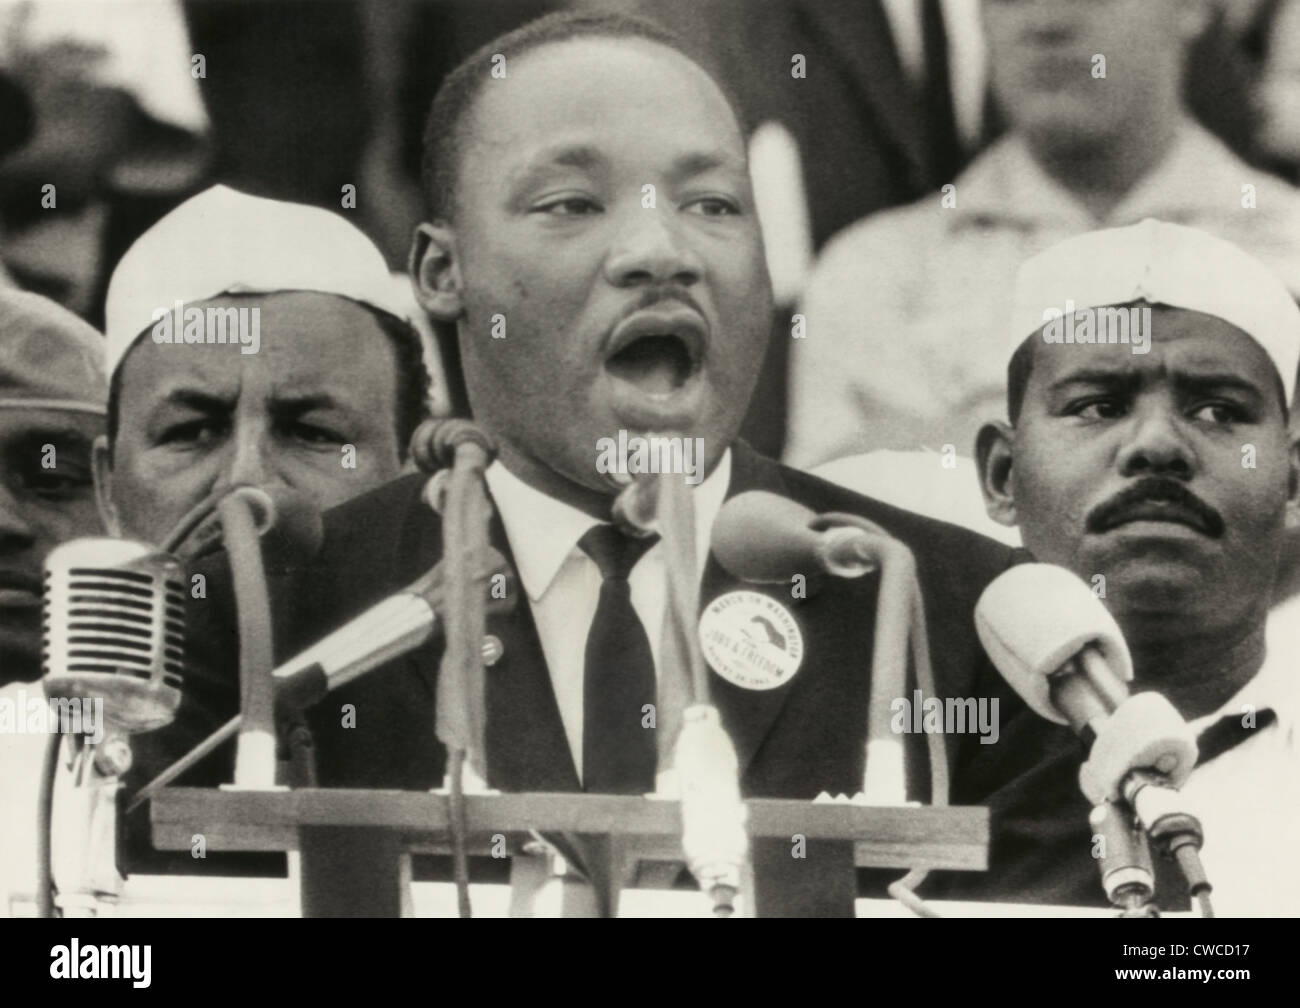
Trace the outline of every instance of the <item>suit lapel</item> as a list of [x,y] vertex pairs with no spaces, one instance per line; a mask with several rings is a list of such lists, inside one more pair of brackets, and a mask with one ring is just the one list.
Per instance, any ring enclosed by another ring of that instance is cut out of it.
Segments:
[[884,141],[893,149],[905,168],[911,187],[918,190],[929,189],[928,169],[928,141],[920,126],[925,120],[919,99],[908,84],[898,56],[889,22],[879,0],[842,4],[805,0],[800,6],[808,25],[809,34],[838,54],[839,61],[847,70],[855,93],[870,119],[878,125]]
[[[513,612],[488,616],[486,631],[501,643],[501,658],[485,670],[486,741],[489,785],[507,791],[580,791],[580,787],[530,606],[522,586],[515,580],[512,586],[517,595]],[[412,557],[419,557],[421,571],[436,562],[443,552],[441,526],[417,495],[406,514],[403,534],[397,537],[390,570],[409,566]],[[440,644],[421,648],[405,658],[408,673],[423,682],[431,697],[435,696],[443,648]],[[489,528],[489,541],[513,567],[514,559],[501,519],[494,506]],[[433,718],[429,718],[428,731],[433,732]]]
[[[489,779],[493,786],[508,791],[581,791],[529,600],[522,586],[516,582],[517,600],[512,612],[489,618],[487,630],[501,641],[502,654],[497,663],[487,669],[487,719]],[[513,558],[500,516],[495,509],[489,529],[491,543],[513,564]]]

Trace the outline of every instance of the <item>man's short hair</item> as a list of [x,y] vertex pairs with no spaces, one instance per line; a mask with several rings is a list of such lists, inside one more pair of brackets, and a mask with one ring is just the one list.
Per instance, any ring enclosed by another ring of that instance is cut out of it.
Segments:
[[1032,339],[1026,337],[1013,354],[1007,368],[1007,407],[1010,424],[1014,427],[1018,422],[1028,381],[1032,370]]
[[[410,324],[390,313],[361,302],[353,302],[371,316],[389,339],[394,349],[395,365],[395,390],[394,417],[399,459],[404,462],[408,455],[409,443],[414,430],[428,415],[427,400],[431,380],[424,361],[422,344],[418,334]],[[118,430],[121,375],[124,367],[120,365],[113,373],[109,387],[106,430],[110,455],[114,446]]]
[[730,106],[743,133],[746,129],[740,104],[679,35],[645,18],[597,11],[575,11],[550,14],[530,22],[485,44],[460,63],[442,82],[432,102],[424,130],[421,174],[429,221],[452,221],[461,158],[465,144],[465,124],[483,87],[490,78],[493,57],[499,53],[512,60],[548,44],[583,38],[642,39],[673,49],[699,65],[719,89]]

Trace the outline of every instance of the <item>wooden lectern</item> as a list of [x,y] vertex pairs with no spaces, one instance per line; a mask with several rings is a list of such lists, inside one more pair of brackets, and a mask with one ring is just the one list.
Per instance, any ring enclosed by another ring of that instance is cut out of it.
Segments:
[[[169,850],[189,850],[194,834],[204,834],[209,850],[295,851],[300,853],[303,916],[410,916],[410,854],[450,852],[449,798],[443,793],[353,789],[233,790],[166,788],[151,800],[154,846]],[[791,845],[794,837],[839,842],[840,849],[853,851],[831,882],[854,894],[854,867],[987,870],[989,811],[981,807],[884,807],[769,799],[746,800],[751,841],[772,837]],[[679,802],[648,797],[560,793],[472,794],[465,797],[470,854],[519,853],[533,832],[577,834],[609,849],[607,905],[616,913],[618,895],[641,861],[674,862],[682,860]],[[762,885],[751,897],[763,913]]]

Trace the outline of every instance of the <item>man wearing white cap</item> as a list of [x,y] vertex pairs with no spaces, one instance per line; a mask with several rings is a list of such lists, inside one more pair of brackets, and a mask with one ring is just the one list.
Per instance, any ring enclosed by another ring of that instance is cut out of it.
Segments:
[[[1026,545],[1040,560],[1068,567],[1092,585],[1121,625],[1134,659],[1134,690],[1158,690],[1200,731],[1200,762],[1183,791],[1206,827],[1204,858],[1220,913],[1248,915],[1300,914],[1300,740],[1297,735],[1293,658],[1300,628],[1265,625],[1285,527],[1296,522],[1298,447],[1287,426],[1300,352],[1300,312],[1279,279],[1236,246],[1194,229],[1148,219],[1137,225],[1079,235],[1027,261],[1019,272],[1006,344],[1009,423],[988,423],[979,433],[976,452],[989,516],[1020,528]],[[1060,814],[1080,827],[1074,866],[1088,873],[1086,806],[1079,797]],[[1042,782],[1076,772],[1080,753],[1066,746],[1036,771]]]
[[293,492],[323,510],[398,476],[411,433],[424,415],[428,380],[419,339],[408,320],[407,304],[374,244],[340,216],[316,208],[254,197],[217,185],[188,200],[143,235],[120,261],[110,281],[106,309],[106,369],[110,379],[107,436],[95,449],[96,486],[105,521],[114,533],[158,542],[192,506],[240,483]]
[[41,602],[44,558],[53,547],[67,540],[100,533],[91,480],[91,444],[104,427],[106,388],[99,365],[102,341],[98,333],[69,312],[37,294],[0,289],[0,917],[8,914],[8,893],[33,892],[37,779],[46,735],[25,731],[30,701],[42,695],[34,683],[41,675]]

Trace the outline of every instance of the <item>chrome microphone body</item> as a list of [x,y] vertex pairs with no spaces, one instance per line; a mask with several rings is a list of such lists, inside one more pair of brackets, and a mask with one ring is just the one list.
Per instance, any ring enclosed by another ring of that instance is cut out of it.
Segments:
[[184,641],[183,584],[179,562],[168,553],[130,540],[97,537],[72,540],[53,549],[45,561],[44,626],[45,694],[64,703],[95,703],[102,709],[102,735],[73,740],[74,763],[80,765],[80,786],[59,790],[49,781],[54,813],[45,826],[50,830],[50,869],[58,884],[63,912],[69,916],[95,915],[103,897],[120,894],[122,881],[116,867],[116,796],[132,758],[126,735],[160,728],[172,721],[181,698]]
[[103,697],[106,719],[128,733],[150,731],[170,723],[180,702],[183,683],[184,639],[184,586],[179,562],[169,554],[130,540],[97,537],[72,540],[53,549],[45,561],[44,651],[46,693],[52,697]]

